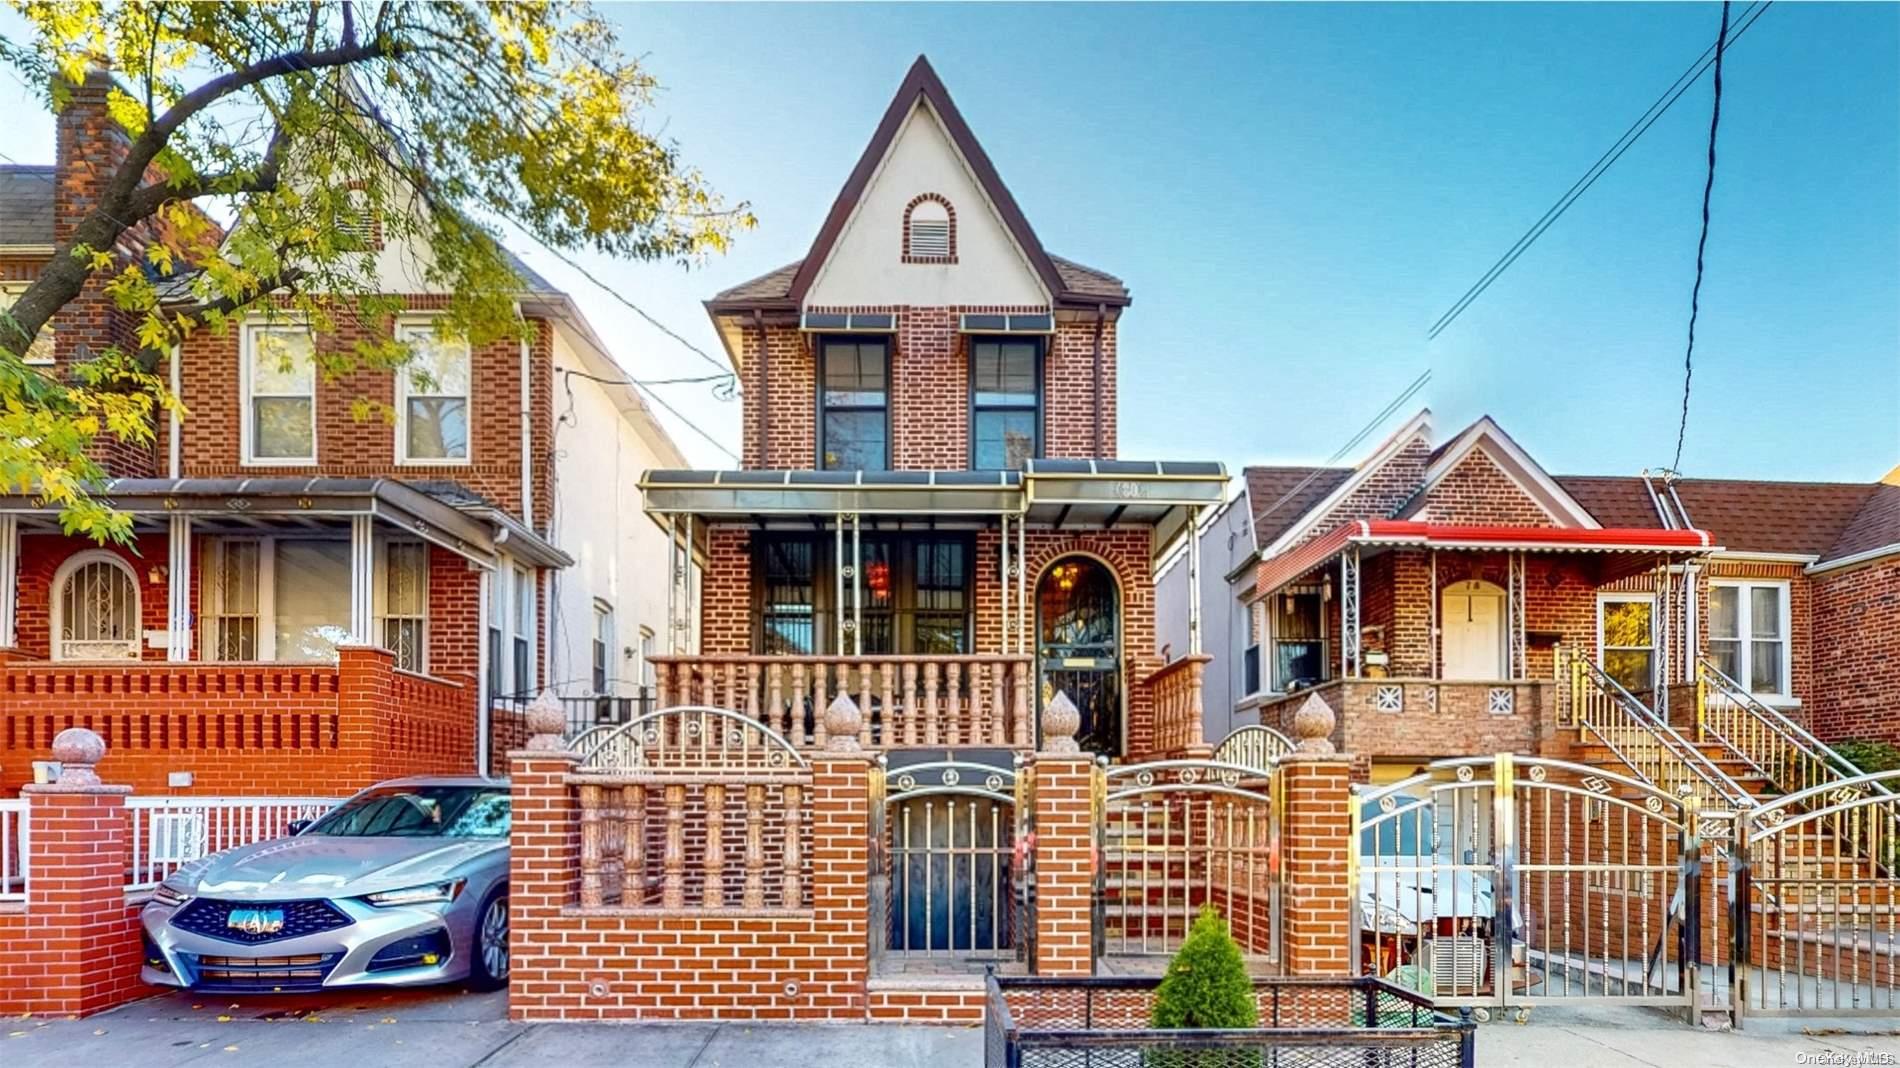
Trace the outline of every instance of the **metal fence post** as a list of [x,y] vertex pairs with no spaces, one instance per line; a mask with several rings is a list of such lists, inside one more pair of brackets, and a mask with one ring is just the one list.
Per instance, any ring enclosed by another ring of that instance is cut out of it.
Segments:
[[1728,908],[1732,943],[1729,967],[1730,1008],[1732,1025],[1737,1031],[1743,1029],[1747,1006],[1749,961],[1751,957],[1753,932],[1750,920],[1751,873],[1748,848],[1751,811],[1744,808],[1737,811],[1732,822],[1733,834],[1730,846],[1731,874],[1728,889]]
[[1515,775],[1513,754],[1502,751],[1494,757],[1492,837],[1498,881],[1494,889],[1494,939],[1495,943],[1494,994],[1500,1006],[1509,1005],[1515,935],[1514,916],[1517,855],[1514,779]]
[[1679,981],[1689,1002],[1689,1018],[1692,1025],[1700,1026],[1702,1008],[1699,990],[1703,871],[1699,823],[1701,803],[1692,791],[1681,797],[1682,837],[1682,882],[1685,904],[1679,966]]

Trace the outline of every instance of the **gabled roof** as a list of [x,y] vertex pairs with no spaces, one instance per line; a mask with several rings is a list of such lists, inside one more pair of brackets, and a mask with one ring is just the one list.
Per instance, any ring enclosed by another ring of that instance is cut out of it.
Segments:
[[1057,304],[1129,304],[1128,289],[1114,276],[1049,254],[927,59],[921,54],[910,68],[870,140],[833,203],[807,254],[800,260],[717,294],[707,305],[715,312],[757,307],[796,307],[801,305],[903,125],[920,99],[929,105],[1027,261]]
[[1244,468],[1243,474],[1251,508],[1256,549],[1269,545],[1319,502],[1327,497],[1353,474],[1352,468],[1297,466],[1257,466]]
[[54,167],[50,165],[16,165],[0,165],[0,246],[49,246],[54,244]]
[[1479,418],[1449,442],[1433,451],[1417,495],[1399,514],[1407,518],[1423,505],[1433,487],[1475,451],[1483,450],[1501,472],[1521,489],[1526,496],[1561,526],[1592,528],[1603,525],[1487,415]]
[[[1316,532],[1315,527],[1339,504],[1401,454],[1415,440],[1429,440],[1432,424],[1430,409],[1422,409],[1405,424],[1381,443],[1373,453],[1300,513],[1289,517],[1286,525],[1272,537],[1257,536],[1261,553],[1270,556],[1285,551],[1305,535]],[[1264,509],[1273,502],[1256,503],[1255,508]]]

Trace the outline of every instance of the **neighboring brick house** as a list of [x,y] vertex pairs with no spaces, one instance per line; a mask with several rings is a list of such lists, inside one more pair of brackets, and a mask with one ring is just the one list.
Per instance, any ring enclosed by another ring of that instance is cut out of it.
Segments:
[[[386,292],[405,296],[406,310],[391,322],[350,326],[319,340],[298,324],[252,318],[192,335],[176,352],[168,373],[189,417],[161,423],[150,448],[107,436],[96,451],[111,480],[102,492],[136,521],[131,543],[105,546],[61,533],[56,511],[26,493],[0,498],[0,791],[27,781],[63,726],[91,725],[113,746],[103,774],[146,792],[332,793],[400,773],[472,771],[486,764],[494,702],[549,686],[567,694],[631,694],[662,619],[664,535],[637,514],[636,472],[680,457],[571,300],[517,261],[529,338],[473,345],[435,336],[430,320],[446,298],[399,269],[405,249],[377,249]],[[105,112],[109,80],[95,73],[57,117],[57,163],[0,171],[0,293],[17,294],[66,240],[128,142]],[[62,376],[94,350],[128,343],[135,319],[111,306],[94,283],[56,317],[32,359]],[[328,381],[312,367],[311,350],[386,329],[416,340],[427,378],[365,370]],[[354,415],[361,398],[389,407],[395,421]],[[502,752],[520,736],[507,717],[495,729]],[[135,256],[136,232],[117,252]]]
[[[1356,467],[1248,467],[1241,493],[1202,527],[1203,555],[1219,563],[1201,574],[1212,651],[1207,717],[1214,738],[1232,722],[1281,723],[1304,690],[1316,687],[1338,708],[1347,749],[1369,759],[1373,776],[1403,775],[1428,759],[1496,751],[1566,755],[1572,742],[1568,685],[1558,686],[1560,648],[1578,656],[1685,730],[1695,723],[1698,660],[1705,688],[1734,680],[1735,700],[1803,724],[1826,742],[1861,737],[1900,741],[1900,725],[1885,713],[1900,696],[1893,635],[1900,615],[1900,478],[1857,484],[1548,475],[1487,417],[1445,442],[1435,442],[1429,413],[1421,413]],[[1169,566],[1159,579],[1162,603],[1181,600],[1186,568]]]
[[[908,74],[803,259],[719,294],[706,304],[745,390],[741,471],[652,471],[645,480],[647,510],[706,560],[699,656],[670,662],[694,682],[661,680],[663,694],[703,696],[716,680],[718,702],[763,704],[774,672],[819,696],[845,689],[890,695],[873,717],[896,741],[1033,744],[1025,730],[1046,698],[1063,689],[1082,707],[1085,744],[1112,759],[1169,749],[1177,739],[1158,723],[1152,561],[1198,509],[1219,500],[1226,479],[1219,464],[1130,462],[1116,459],[1116,327],[1131,298],[1117,278],[1049,254],[930,66],[920,58]],[[817,730],[810,707],[794,715],[781,694],[780,728],[796,733]],[[970,722],[905,723],[939,701]],[[987,718],[994,699],[1008,706],[1002,735],[992,737]]]

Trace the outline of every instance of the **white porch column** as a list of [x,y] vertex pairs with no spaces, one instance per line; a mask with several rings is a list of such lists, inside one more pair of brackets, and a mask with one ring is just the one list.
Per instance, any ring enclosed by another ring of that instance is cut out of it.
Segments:
[[1683,654],[1679,675],[1681,681],[1687,683],[1694,682],[1697,677],[1699,657],[1698,613],[1699,605],[1698,588],[1699,568],[1695,563],[1684,564],[1682,605],[1683,615],[1682,640]]
[[5,514],[0,516],[0,648],[11,648],[15,645],[18,592],[17,580],[19,551],[17,515]]
[[177,514],[170,516],[168,536],[168,619],[167,660],[171,662],[185,662],[190,661],[194,628],[190,601],[192,586],[191,520],[188,515]]
[[373,603],[374,588],[373,517],[366,515],[357,515],[351,517],[351,540],[350,599],[351,609],[350,632],[353,641],[362,644],[381,645],[374,636]]
[[850,625],[852,637],[852,655],[862,655],[862,621],[861,608],[863,592],[863,563],[862,559],[859,515],[855,512],[850,514],[851,532],[851,543],[852,613]]
[[[1040,637],[1030,638],[1028,631],[1033,624],[1028,589],[1026,536],[1027,510],[1017,513],[1015,528],[1017,540],[1013,563],[1015,573],[1017,617],[1016,624],[1016,646],[1019,653],[1033,650]],[[1032,678],[1037,669],[1032,668]]]
[[1194,509],[1190,515],[1188,530],[1188,610],[1189,642],[1188,655],[1199,655],[1202,651],[1202,603],[1200,577],[1201,560],[1200,529],[1201,509]]
[[1360,564],[1359,551],[1357,545],[1348,545],[1342,553],[1340,561],[1341,576],[1341,678],[1358,678],[1361,670],[1361,653]]
[[1659,562],[1653,572],[1652,617],[1652,643],[1655,661],[1652,668],[1652,681],[1655,711],[1666,723],[1668,716],[1668,688],[1672,679],[1670,651],[1671,638],[1670,613],[1672,606],[1670,570],[1666,562]]
[[1527,677],[1527,646],[1525,622],[1526,610],[1526,560],[1522,550],[1511,553],[1508,562],[1509,571],[1507,596],[1508,606],[1508,653],[1507,678],[1517,680]]

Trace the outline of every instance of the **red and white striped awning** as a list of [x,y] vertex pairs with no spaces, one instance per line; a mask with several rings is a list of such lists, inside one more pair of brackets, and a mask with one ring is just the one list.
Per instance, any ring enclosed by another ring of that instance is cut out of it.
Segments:
[[1719,549],[1709,532],[1697,529],[1613,528],[1538,528],[1532,527],[1441,524],[1404,520],[1359,520],[1348,523],[1257,565],[1256,590],[1268,595],[1332,560],[1349,546],[1518,551],[1546,553],[1630,553],[1687,556],[1702,555]]

